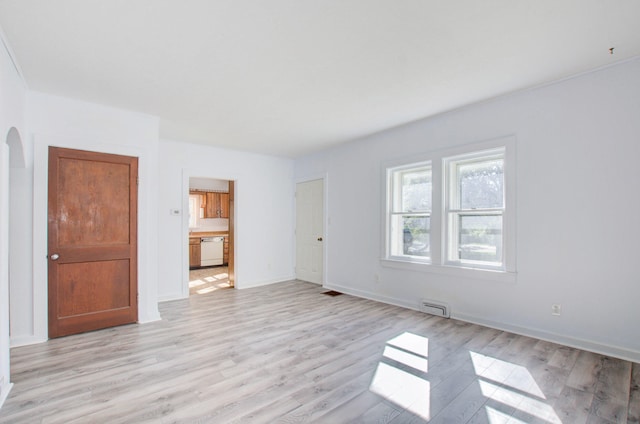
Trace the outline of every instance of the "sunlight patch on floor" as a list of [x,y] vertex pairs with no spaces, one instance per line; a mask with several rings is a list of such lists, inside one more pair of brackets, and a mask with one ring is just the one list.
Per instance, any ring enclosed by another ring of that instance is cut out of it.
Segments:
[[404,365],[415,371],[415,373],[400,369],[387,362],[379,362],[375,373],[369,388],[373,392],[426,420],[430,420],[430,382],[419,375],[426,373],[428,369],[428,338],[411,333],[406,332],[388,341],[383,352],[383,357]]
[[189,288],[197,287],[202,285],[206,284],[206,282],[199,279],[195,280],[189,281]]
[[398,362],[409,366],[417,370],[424,372],[428,372],[428,360],[421,356],[415,355],[409,352],[392,347],[386,346],[383,353],[383,356]]
[[[544,422],[554,424],[563,424],[551,405],[545,402],[546,398],[544,394],[529,371],[523,366],[474,352],[469,352],[476,373],[480,378],[478,382],[483,396],[501,404],[515,409]],[[501,413],[492,408],[485,406],[489,422],[504,422],[498,417]],[[517,420],[508,422],[519,422]]]
[[[492,424],[507,423],[519,424],[525,422],[513,417],[508,411],[512,411],[549,424],[562,424],[562,421],[549,403],[533,376],[526,367],[486,355],[469,351],[470,359],[477,379],[473,384],[480,398],[485,400],[476,406],[478,412],[486,411],[486,421]],[[426,420],[431,420],[431,384],[428,378],[429,339],[407,331],[387,341],[382,354],[383,358],[378,364],[370,385],[369,390],[410,412]]]
[[427,420],[430,420],[430,383],[422,378],[382,362],[380,362],[377,368],[369,389],[375,393]]
[[509,415],[495,409],[489,406],[485,406],[485,410],[487,415],[487,419],[488,423],[493,424],[503,424],[507,423],[512,424],[526,424],[524,421],[518,420],[514,418]]
[[404,350],[423,357],[428,357],[428,338],[408,332],[404,332],[404,333],[388,341],[387,344],[400,348]]
[[529,415],[553,424],[562,424],[562,422],[551,406],[541,401],[517,392],[516,391],[481,380],[479,382],[482,394],[488,398],[492,399],[505,405],[510,406]]
[[474,352],[470,352],[471,359],[474,367],[475,373],[479,376],[497,383],[505,384],[520,391],[545,400],[544,394],[529,371],[523,366],[504,361]]
[[195,292],[198,294],[204,294],[212,292],[216,290],[221,289],[229,288],[230,284],[228,282],[224,282],[219,284],[200,289]]

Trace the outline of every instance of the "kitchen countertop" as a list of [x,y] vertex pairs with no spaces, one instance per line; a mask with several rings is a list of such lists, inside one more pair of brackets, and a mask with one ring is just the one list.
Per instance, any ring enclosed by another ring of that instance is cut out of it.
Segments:
[[217,231],[199,232],[195,232],[195,231],[189,233],[189,238],[213,237],[220,236],[228,236],[228,231]]

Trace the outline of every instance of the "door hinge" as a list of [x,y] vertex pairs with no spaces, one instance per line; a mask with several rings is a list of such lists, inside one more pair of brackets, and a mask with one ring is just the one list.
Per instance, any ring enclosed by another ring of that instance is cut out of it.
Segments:
[[139,186],[139,176],[136,176],[136,185]]

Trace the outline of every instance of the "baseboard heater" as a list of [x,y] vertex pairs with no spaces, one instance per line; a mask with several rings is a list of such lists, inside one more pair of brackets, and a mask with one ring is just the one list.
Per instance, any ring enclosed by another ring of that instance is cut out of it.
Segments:
[[420,303],[420,310],[423,312],[442,317],[446,318],[450,318],[450,310],[449,306],[445,303],[437,301],[425,299],[422,299]]

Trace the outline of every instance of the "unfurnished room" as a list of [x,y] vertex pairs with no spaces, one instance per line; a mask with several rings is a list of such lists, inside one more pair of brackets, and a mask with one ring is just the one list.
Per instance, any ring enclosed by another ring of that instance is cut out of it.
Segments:
[[640,423],[640,277],[636,266],[640,257],[640,41],[638,1],[410,0],[232,1],[210,0],[0,0],[0,423],[548,423],[553,424]]

